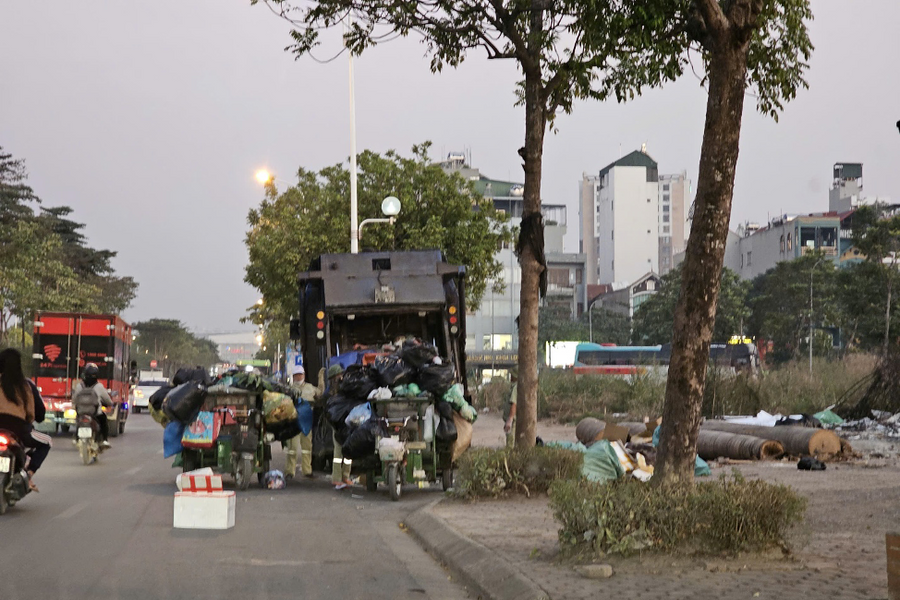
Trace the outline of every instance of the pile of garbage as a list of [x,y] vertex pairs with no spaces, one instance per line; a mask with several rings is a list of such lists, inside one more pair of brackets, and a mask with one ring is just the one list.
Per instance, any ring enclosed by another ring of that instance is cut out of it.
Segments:
[[289,387],[269,380],[256,373],[234,370],[225,373],[215,380],[211,380],[204,369],[181,368],[177,371],[170,386],[161,387],[149,400],[150,412],[154,419],[164,427],[164,457],[180,454],[184,446],[205,448],[212,445],[222,422],[222,416],[202,410],[207,396],[211,394],[227,394],[249,392],[262,397],[263,415],[268,433],[272,433],[277,441],[287,440],[303,432],[308,434],[312,427],[313,414],[312,407]]
[[893,438],[900,439],[900,412],[893,414],[889,411],[871,410],[869,417],[847,421],[834,425],[834,429],[850,440],[879,440]]
[[453,445],[455,455],[465,449],[455,442],[460,439],[467,439],[464,445],[468,446],[471,439],[471,425],[477,418],[477,411],[466,401],[454,367],[441,357],[433,345],[415,340],[408,340],[390,353],[377,357],[372,365],[351,364],[347,367],[338,389],[326,402],[325,416],[335,431],[335,441],[339,443],[344,457],[355,460],[375,454],[377,438],[387,436],[383,420],[378,417],[375,403],[379,400],[419,399],[429,401],[425,413],[425,442],[433,439],[442,444]]

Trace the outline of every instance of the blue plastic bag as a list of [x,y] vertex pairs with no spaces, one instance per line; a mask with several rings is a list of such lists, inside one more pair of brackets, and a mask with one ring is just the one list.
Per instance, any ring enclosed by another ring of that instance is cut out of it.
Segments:
[[312,429],[313,423],[313,409],[310,403],[302,399],[297,405],[298,418],[297,420],[303,435],[309,435]]
[[182,439],[186,426],[185,424],[177,421],[171,421],[165,428],[163,441],[164,457],[167,458],[175,455],[183,451]]
[[358,426],[370,419],[372,415],[372,410],[371,403],[366,402],[353,408],[345,420],[345,424],[352,427]]

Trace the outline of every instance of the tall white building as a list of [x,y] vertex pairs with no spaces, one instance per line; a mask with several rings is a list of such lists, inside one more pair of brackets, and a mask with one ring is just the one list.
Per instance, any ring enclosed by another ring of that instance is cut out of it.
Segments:
[[688,215],[690,204],[691,182],[687,177],[686,171],[675,175],[659,175],[659,253],[658,262],[660,275],[666,275],[675,265],[674,259],[675,255],[685,250],[690,231],[690,220]]
[[588,283],[614,284],[614,287],[623,287],[650,272],[659,273],[659,237],[662,230],[658,165],[644,150],[632,152],[602,169],[597,176],[584,175],[581,184],[580,216],[581,220],[581,252],[586,255]]

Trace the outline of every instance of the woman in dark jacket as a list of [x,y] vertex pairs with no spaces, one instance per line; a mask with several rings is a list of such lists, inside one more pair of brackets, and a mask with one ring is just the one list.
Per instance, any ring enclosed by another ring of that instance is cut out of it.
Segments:
[[32,491],[38,491],[33,482],[34,474],[40,467],[50,450],[50,437],[33,430],[33,421],[43,421],[45,408],[39,392],[33,383],[25,378],[22,370],[21,355],[16,349],[8,348],[0,352],[0,428],[12,432],[22,446],[33,449],[26,468],[28,473]]

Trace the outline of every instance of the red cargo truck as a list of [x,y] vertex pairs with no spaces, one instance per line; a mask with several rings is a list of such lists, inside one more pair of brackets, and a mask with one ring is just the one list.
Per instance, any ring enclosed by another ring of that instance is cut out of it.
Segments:
[[130,408],[127,402],[131,376],[130,351],[132,340],[132,327],[118,316],[79,313],[39,312],[35,316],[33,340],[34,381],[40,390],[47,408],[46,425],[65,432],[75,425],[75,412],[71,401],[73,388],[81,376],[86,363],[96,363],[100,372],[98,380],[109,390],[115,406],[108,410],[110,437],[123,433]]

